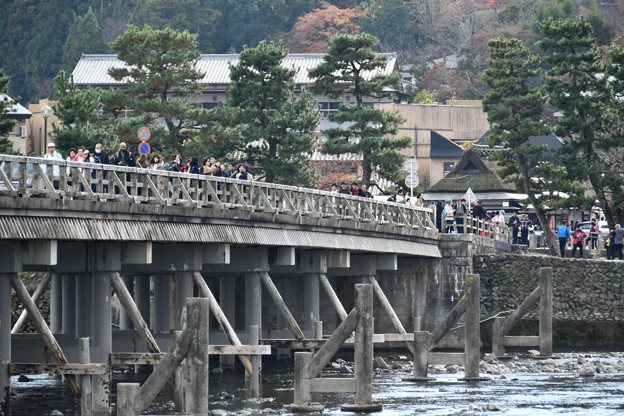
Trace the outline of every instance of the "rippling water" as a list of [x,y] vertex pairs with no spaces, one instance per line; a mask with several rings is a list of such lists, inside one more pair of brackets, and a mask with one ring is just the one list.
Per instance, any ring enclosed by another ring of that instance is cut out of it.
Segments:
[[[493,414],[516,415],[574,415],[607,416],[624,414],[624,371],[620,368],[610,373],[598,373],[593,377],[584,378],[569,370],[569,363],[575,361],[576,354],[559,354],[560,359],[554,361],[556,372],[532,372],[524,371],[491,375],[491,380],[474,383],[459,381],[463,373],[446,373],[440,366],[436,373],[429,374],[436,380],[425,383],[410,383],[402,380],[412,375],[407,369],[377,372],[373,380],[373,400],[384,405],[381,415],[457,415],[486,413],[488,405],[500,408]],[[212,374],[210,381],[210,409],[215,414],[287,414],[282,407],[292,402],[293,395],[292,384],[293,378],[291,362],[286,361],[272,361],[265,364],[260,399],[249,398],[242,373]],[[16,377],[12,379],[12,409],[14,415],[45,415],[56,409],[67,415],[80,415],[79,406],[64,383],[54,376],[32,376],[32,382],[18,383]],[[340,405],[353,402],[353,394],[318,394],[313,396],[314,401],[325,405],[325,414],[350,414],[340,411]],[[144,414],[177,415],[171,402],[171,391],[167,389],[160,394],[156,403]],[[114,382],[141,381],[141,375],[114,374]],[[519,364],[533,365],[531,360],[518,360]],[[604,360],[618,361],[603,355]],[[594,359],[600,359],[601,355],[592,355]]]

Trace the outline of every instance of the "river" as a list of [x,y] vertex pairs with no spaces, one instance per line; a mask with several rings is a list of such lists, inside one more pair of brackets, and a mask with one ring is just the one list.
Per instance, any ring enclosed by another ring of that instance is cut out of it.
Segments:
[[[377,368],[373,380],[373,400],[383,404],[381,415],[469,415],[490,412],[507,415],[563,415],[604,416],[624,414],[624,353],[592,353],[556,353],[553,358],[538,359],[519,354],[507,360],[496,360],[487,355],[481,363],[481,375],[491,377],[489,381],[469,383],[458,380],[464,375],[462,366],[430,366],[430,376],[436,380],[423,383],[414,383],[403,380],[411,376],[411,365],[404,356],[384,355],[385,361],[393,368],[384,370]],[[292,402],[293,396],[292,361],[265,361],[260,399],[249,398],[242,373],[210,374],[210,407],[212,415],[289,414],[282,407]],[[39,375],[30,377],[31,382],[18,382],[16,377],[12,377],[12,415],[49,416],[54,409],[65,415],[79,415],[79,405],[63,382],[52,376]],[[353,402],[353,394],[324,394],[313,395],[314,402],[325,405],[324,414],[350,414],[340,411],[340,404]],[[167,387],[144,414],[161,415],[177,415],[171,401],[171,392]],[[350,372],[350,363],[338,362],[323,375],[333,377]],[[142,381],[142,375],[115,373],[114,382]]]

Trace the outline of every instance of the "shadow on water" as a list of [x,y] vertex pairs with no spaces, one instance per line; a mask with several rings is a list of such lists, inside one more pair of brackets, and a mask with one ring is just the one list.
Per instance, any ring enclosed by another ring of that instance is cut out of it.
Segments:
[[[624,371],[597,374],[593,377],[581,378],[575,372],[565,371],[552,373],[538,372],[520,372],[492,375],[490,381],[468,383],[458,380],[464,373],[449,373],[440,367],[436,373],[429,374],[436,380],[425,383],[410,383],[402,380],[411,375],[408,361],[400,370],[377,370],[373,380],[373,400],[384,405],[383,415],[468,415],[492,412],[507,415],[572,415],[607,416],[624,414]],[[210,409],[212,414],[225,415],[286,414],[282,407],[293,400],[293,373],[291,361],[266,360],[261,388],[261,398],[256,399],[249,397],[243,373],[210,374]],[[30,377],[31,381],[26,383],[18,382],[16,377],[12,377],[12,410],[14,415],[48,415],[55,409],[66,415],[80,415],[79,402],[73,399],[69,390],[59,377],[39,375]],[[353,394],[325,394],[313,394],[313,402],[325,405],[325,414],[350,414],[340,411],[340,405],[353,402]],[[144,415],[179,415],[173,407],[171,387],[167,386]],[[113,383],[113,404],[116,399],[116,384],[120,382],[143,382],[147,374],[135,374],[115,373]],[[337,377],[345,369],[336,369],[323,375]]]

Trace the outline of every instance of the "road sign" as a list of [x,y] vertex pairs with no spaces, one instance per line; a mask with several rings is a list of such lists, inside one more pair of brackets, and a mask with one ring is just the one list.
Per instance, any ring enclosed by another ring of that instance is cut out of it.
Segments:
[[150,145],[146,142],[145,141],[141,143],[140,143],[138,147],[138,150],[140,154],[144,154],[147,155],[150,153],[151,149]]
[[410,174],[406,176],[405,181],[406,186],[410,188],[411,189],[415,188],[419,185],[419,181],[418,177],[414,174]]
[[146,127],[142,127],[138,129],[137,133],[137,137],[142,141],[147,141],[150,139],[151,135],[150,129]]
[[419,164],[417,160],[411,157],[406,160],[405,166],[405,170],[410,174],[413,174],[417,172],[419,168]]

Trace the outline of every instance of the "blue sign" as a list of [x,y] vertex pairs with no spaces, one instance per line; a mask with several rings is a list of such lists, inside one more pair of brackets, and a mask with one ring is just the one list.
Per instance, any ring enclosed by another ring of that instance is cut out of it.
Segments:
[[146,142],[143,142],[139,144],[138,149],[139,153],[142,154],[148,155],[149,154],[151,149],[150,145]]
[[149,129],[146,127],[142,127],[138,129],[137,133],[137,137],[142,141],[147,141],[151,137],[151,133]]

